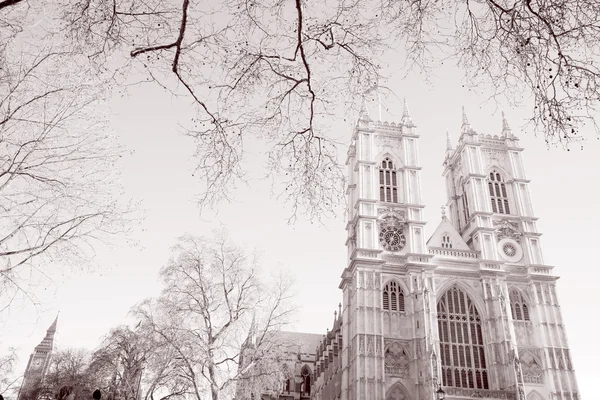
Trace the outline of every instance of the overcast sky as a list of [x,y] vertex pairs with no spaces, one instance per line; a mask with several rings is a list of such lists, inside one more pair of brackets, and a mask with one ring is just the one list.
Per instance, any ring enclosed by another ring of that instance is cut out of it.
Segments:
[[[128,97],[115,97],[111,105],[114,127],[122,137],[122,143],[134,152],[123,161],[123,182],[127,195],[140,202],[146,217],[135,235],[141,246],[132,248],[127,241],[118,241],[111,250],[99,246],[94,263],[102,267],[90,273],[88,265],[52,277],[53,287],[39,289],[38,294],[45,304],[37,308],[13,308],[0,338],[3,346],[13,345],[20,348],[19,372],[23,370],[30,354],[60,310],[56,346],[93,348],[110,328],[125,321],[126,314],[132,305],[158,292],[157,271],[168,258],[169,248],[182,233],[207,234],[214,227],[225,225],[236,243],[261,250],[264,268],[284,268],[294,272],[297,280],[297,301],[301,307],[294,329],[322,334],[332,325],[334,311],[341,300],[340,276],[346,265],[345,233],[343,215],[320,226],[301,219],[293,226],[286,223],[290,210],[271,196],[270,182],[260,178],[260,164],[247,163],[251,179],[249,186],[239,185],[234,202],[220,206],[218,216],[210,212],[200,217],[194,199],[202,187],[191,174],[193,144],[179,133],[178,124],[187,124],[190,110],[155,86],[132,88]],[[559,275],[558,292],[582,399],[593,399],[600,370],[592,319],[600,303],[594,287],[600,275],[592,253],[598,246],[595,229],[599,226],[597,185],[600,168],[600,143],[592,133],[583,145],[574,145],[569,152],[559,148],[547,149],[542,138],[520,129],[530,109],[525,107],[517,110],[504,107],[509,122],[525,150],[523,156],[535,214],[539,219],[545,263],[556,267],[555,272]],[[464,89],[457,71],[448,67],[428,84],[416,74],[404,79],[394,75],[386,84],[401,98],[406,97],[419,134],[422,171],[422,197],[426,206],[427,236],[432,234],[440,219],[440,206],[446,202],[444,183],[441,177],[447,130],[456,144],[461,127],[461,106],[465,105],[472,127],[479,133],[501,134],[501,109],[492,104],[481,105],[483,98]],[[340,116],[334,135],[348,144],[352,126]],[[401,120],[401,100],[386,100],[385,106],[391,107],[385,118]],[[260,160],[260,144],[250,143],[249,149]],[[392,56],[390,72],[395,61]]]

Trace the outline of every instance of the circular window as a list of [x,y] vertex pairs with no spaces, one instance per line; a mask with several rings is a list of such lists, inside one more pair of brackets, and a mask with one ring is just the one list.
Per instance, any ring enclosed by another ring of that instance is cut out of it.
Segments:
[[502,258],[506,261],[511,262],[517,262],[521,260],[523,255],[522,249],[520,245],[514,240],[509,238],[506,238],[501,240],[498,244],[498,252]]

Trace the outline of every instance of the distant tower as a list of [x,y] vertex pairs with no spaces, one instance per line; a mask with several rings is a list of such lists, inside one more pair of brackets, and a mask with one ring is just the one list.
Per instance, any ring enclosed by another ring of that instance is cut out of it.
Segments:
[[54,341],[54,336],[56,332],[58,318],[58,314],[57,317],[48,329],[44,339],[35,347],[34,351],[30,356],[29,361],[24,374],[24,378],[19,396],[21,398],[22,398],[29,393],[29,389],[39,385],[43,380],[48,370],[52,353]]

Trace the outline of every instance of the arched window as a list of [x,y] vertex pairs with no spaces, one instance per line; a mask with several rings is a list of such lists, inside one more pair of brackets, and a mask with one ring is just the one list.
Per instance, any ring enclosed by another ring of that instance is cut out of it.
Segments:
[[488,186],[491,199],[492,211],[495,213],[510,214],[510,211],[507,193],[506,186],[502,177],[497,171],[492,171],[489,175]]
[[311,376],[309,368],[306,365],[302,368],[301,373],[302,379],[301,390],[301,394],[310,395],[311,381]]
[[463,291],[455,287],[448,290],[439,301],[437,307],[443,386],[484,389],[489,389],[486,361],[485,357],[481,318],[473,302]]
[[468,221],[470,216],[468,198],[467,192],[467,188],[466,184],[462,183],[462,189],[463,193],[461,197],[462,197],[463,207],[464,216],[465,220],[465,225]]
[[530,321],[528,306],[521,292],[514,289],[510,290],[509,298],[511,307],[512,315],[512,319],[515,320]]
[[392,281],[385,285],[383,292],[383,309],[387,311],[398,311],[405,312],[404,299],[404,295],[399,285],[396,281]]
[[380,197],[380,201],[388,202],[393,203],[398,203],[398,184],[397,173],[394,168],[392,161],[389,158],[385,158],[382,162],[379,171]]
[[441,243],[442,248],[447,248],[451,249],[452,247],[452,243],[450,238],[449,235],[445,234],[442,237],[442,245]]

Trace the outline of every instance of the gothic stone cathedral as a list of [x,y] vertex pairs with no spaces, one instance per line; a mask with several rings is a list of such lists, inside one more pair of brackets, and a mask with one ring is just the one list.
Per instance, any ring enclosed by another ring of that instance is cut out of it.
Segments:
[[299,343],[294,377],[286,382],[276,395],[281,399],[350,400],[435,400],[437,389],[442,388],[448,400],[473,398],[519,400],[580,400],[555,287],[558,278],[543,260],[540,241],[521,158],[522,149],[505,120],[500,135],[479,135],[472,128],[464,112],[460,138],[455,149],[448,140],[443,169],[447,193],[447,206],[433,235],[426,242],[420,188],[418,136],[406,105],[400,124],[372,121],[365,112],[357,123],[348,153],[348,264],[342,275],[343,304],[326,335],[282,332],[286,340]]

